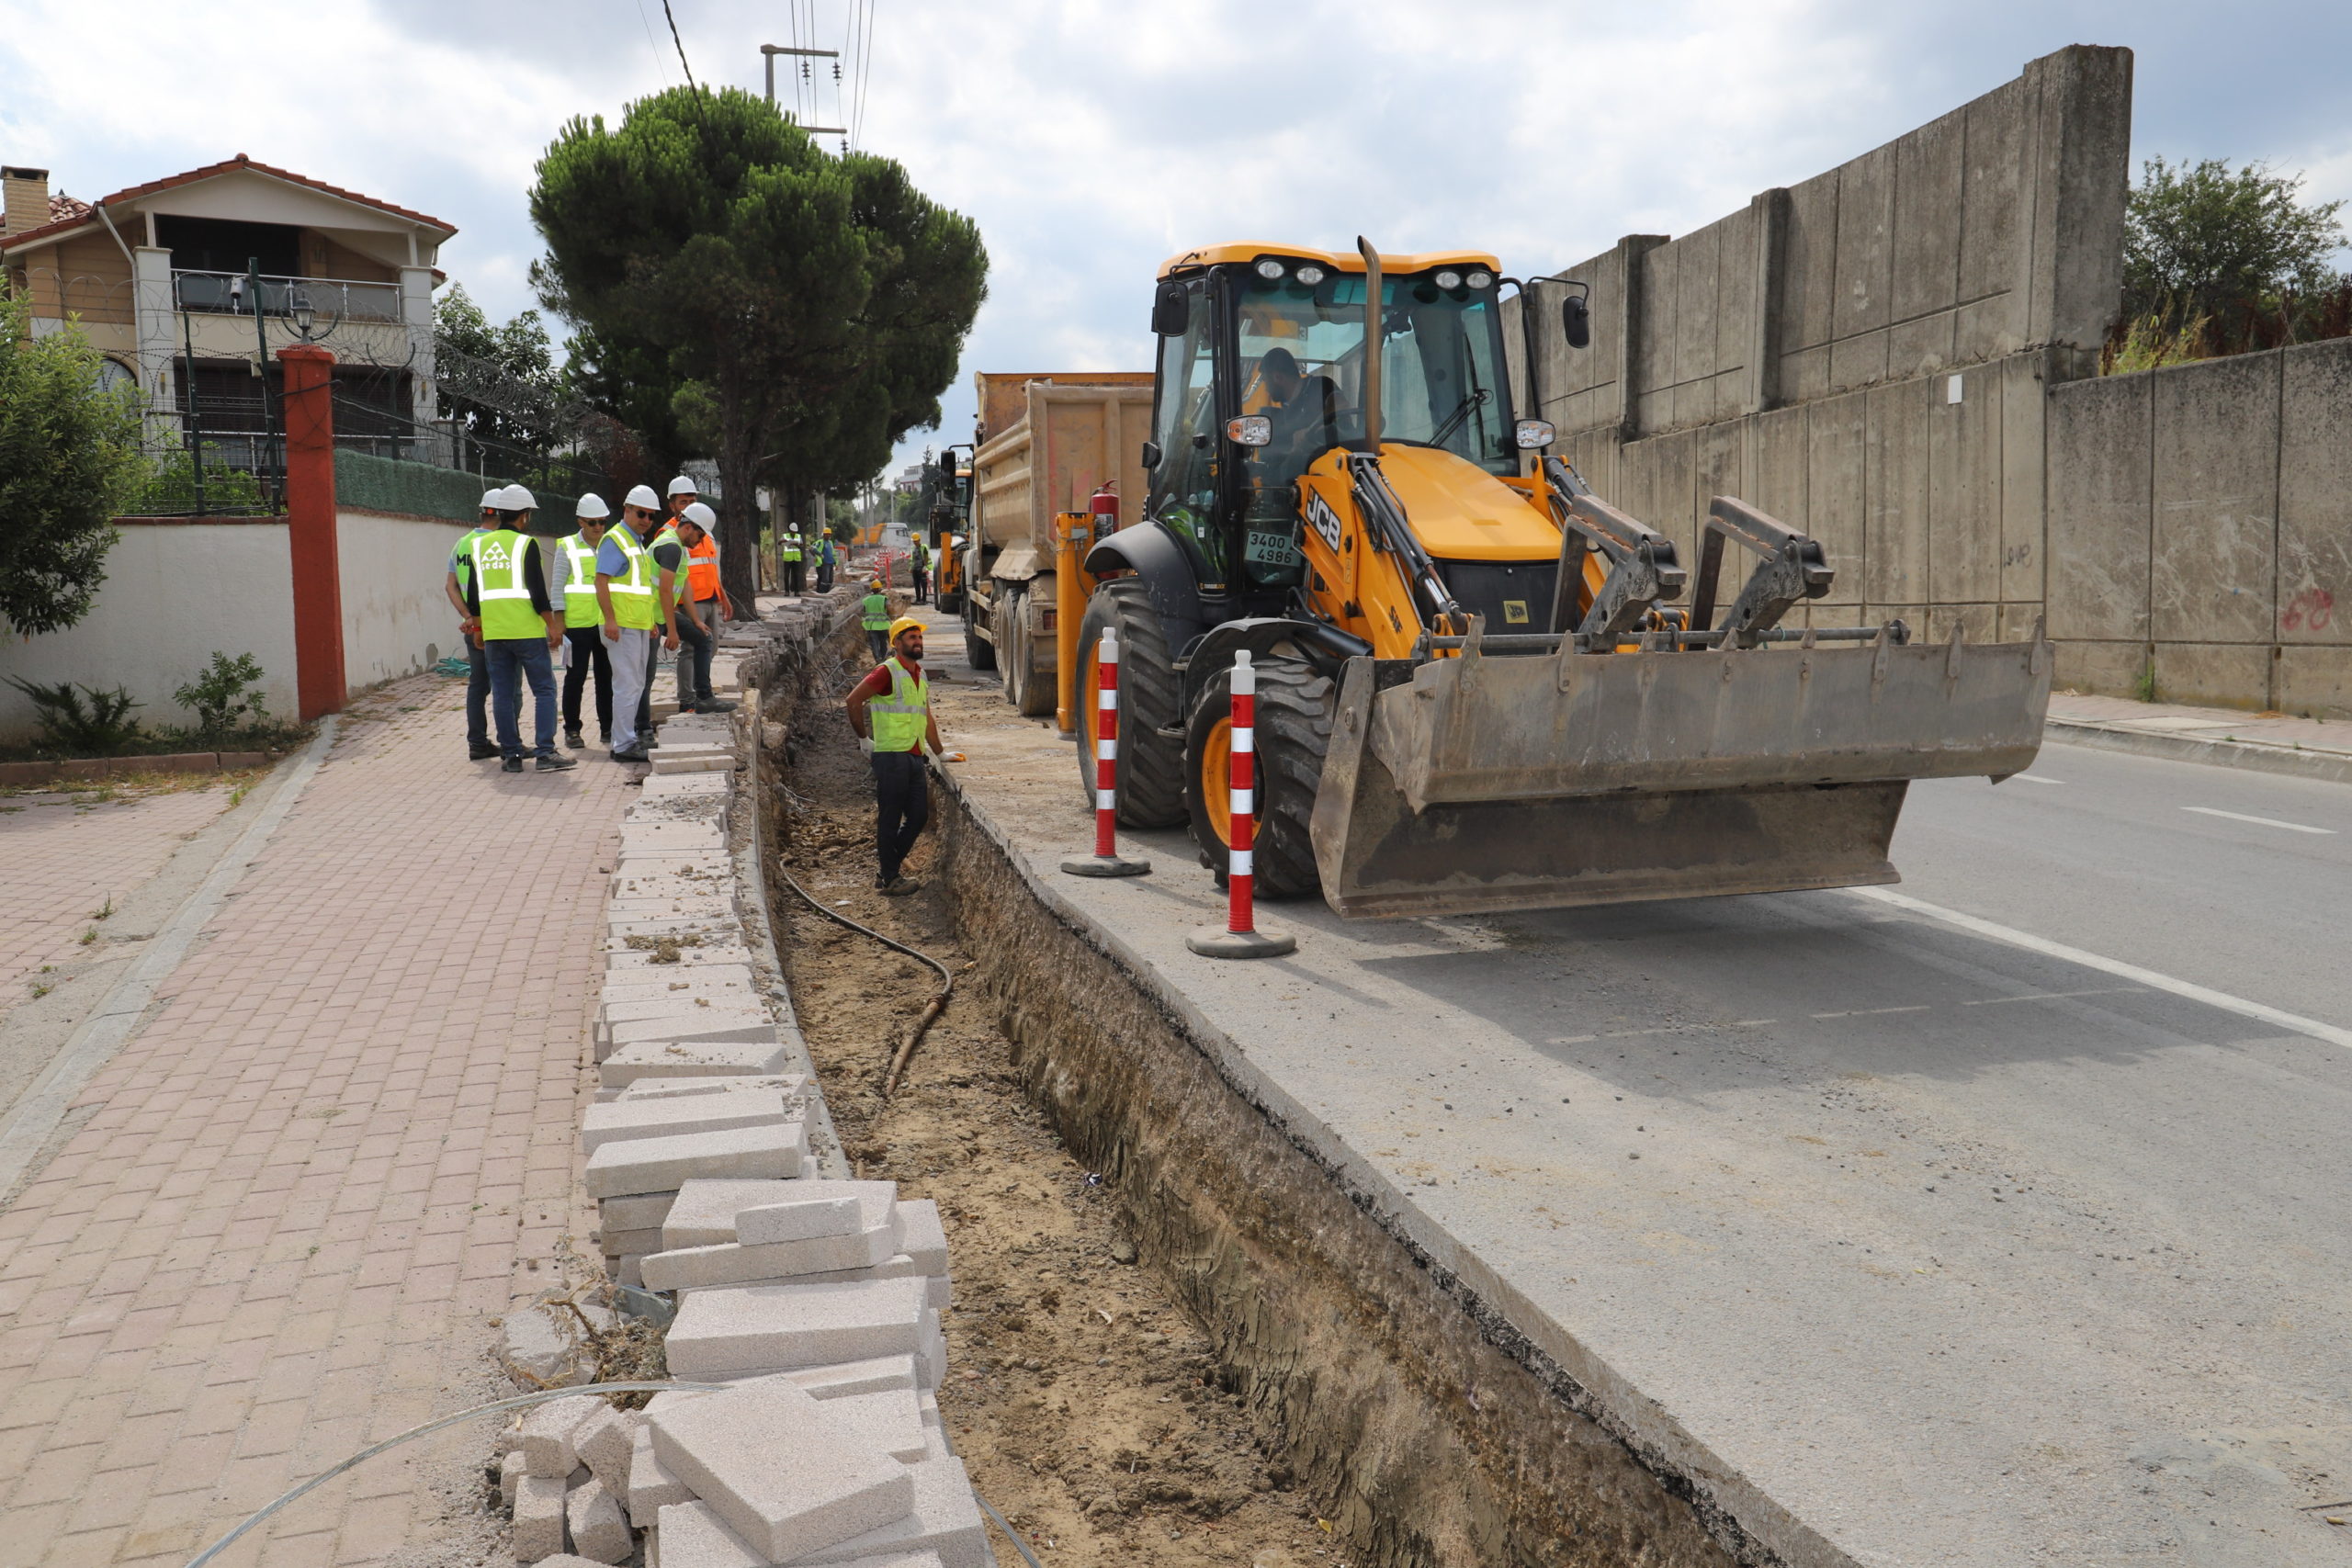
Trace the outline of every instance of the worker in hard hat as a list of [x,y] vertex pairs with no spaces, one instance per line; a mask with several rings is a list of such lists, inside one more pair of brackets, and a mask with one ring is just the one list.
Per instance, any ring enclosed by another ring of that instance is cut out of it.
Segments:
[[612,674],[606,646],[601,635],[601,612],[596,592],[595,561],[610,514],[609,505],[593,492],[581,495],[575,508],[577,532],[558,541],[559,582],[553,590],[563,607],[570,661],[561,684],[565,745],[577,751],[583,747],[582,695],[593,674],[600,741],[609,745],[613,708]]
[[912,603],[918,606],[927,602],[927,586],[931,559],[930,548],[925,541],[919,534],[911,538],[910,561]]
[[832,590],[837,560],[835,542],[828,529],[819,535],[816,547],[817,558],[817,592],[821,595],[830,593]]
[[852,691],[845,703],[849,720],[871,762],[876,788],[877,891],[896,897],[915,891],[920,883],[902,874],[903,863],[928,818],[928,789],[922,750],[942,753],[942,741],[929,704],[928,682],[922,670],[923,624],[913,617],[901,617],[886,627],[889,655]]
[[889,602],[883,580],[877,577],[871,581],[861,605],[862,626],[867,637],[870,652],[876,664],[881,664],[889,655],[891,617]]
[[786,520],[778,541],[783,580],[782,586],[784,592],[797,596],[805,593],[804,542],[797,526]]
[[[490,689],[487,658],[475,637],[461,629],[460,637],[468,657],[467,723],[469,760],[481,761],[500,755],[489,734],[488,705]],[[444,594],[458,613],[461,626],[469,617],[464,589],[470,573],[470,549],[476,538],[497,526],[503,486],[484,491],[480,501],[477,523],[452,546],[447,563]]]
[[650,729],[649,693],[660,616],[655,567],[646,544],[660,525],[662,504],[650,488],[640,483],[625,496],[620,520],[603,536],[595,563],[600,638],[607,649],[613,672],[612,759],[620,763],[650,761],[642,740]]
[[681,712],[721,713],[734,710],[737,704],[718,698],[711,684],[711,671],[721,616],[731,611],[719,579],[715,539],[716,517],[708,504],[696,501],[684,507],[674,526],[685,555],[686,588],[679,602],[679,634],[687,646],[678,659],[678,705]]
[[534,699],[535,745],[531,748],[538,771],[561,771],[577,765],[575,760],[556,751],[558,696],[550,656],[564,639],[564,618],[560,604],[549,592],[538,542],[526,533],[537,501],[518,483],[499,491],[498,526],[480,533],[470,548],[466,599],[471,620],[467,629],[484,649],[490,668],[492,709],[504,773],[522,773],[525,747],[520,736],[521,686],[527,678]]

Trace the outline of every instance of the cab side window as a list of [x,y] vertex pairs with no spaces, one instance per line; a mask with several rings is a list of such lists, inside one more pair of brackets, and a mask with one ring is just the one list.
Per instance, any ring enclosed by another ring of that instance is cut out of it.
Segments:
[[1224,572],[1215,525],[1221,429],[1216,400],[1214,304],[1207,291],[1197,280],[1190,287],[1190,309],[1185,333],[1160,340],[1155,437],[1163,457],[1152,475],[1150,510],[1153,516],[1193,539],[1208,558],[1213,572]]

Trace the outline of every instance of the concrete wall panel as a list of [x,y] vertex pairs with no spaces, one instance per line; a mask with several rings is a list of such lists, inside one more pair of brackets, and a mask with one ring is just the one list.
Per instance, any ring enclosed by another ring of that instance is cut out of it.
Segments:
[[1984,380],[1998,379],[2002,431],[2000,596],[2004,602],[2041,602],[2046,592],[2045,429],[2045,389],[2042,355],[2016,355],[1986,369],[1965,372],[1967,390]]
[[1893,231],[1892,317],[1899,322],[1950,310],[1958,301],[1958,267],[1962,233],[1966,109],[1962,107],[1907,134],[1895,143],[1895,198]]
[[[2028,124],[2023,82],[2012,81],[1963,107],[1965,152],[1956,297],[1964,301],[1983,301],[1991,296],[2007,296],[2019,276],[2020,194]],[[1993,352],[2011,352],[2023,342],[2005,299],[1997,313],[2009,339]]]
[[2159,643],[2155,645],[2154,659],[2155,695],[2159,701],[2252,709],[2269,706],[2269,648],[2231,643]]
[[1999,607],[1997,637],[2001,641],[2027,641],[2032,637],[2036,624],[2042,619],[2043,606],[2037,603],[2003,603]]
[[2147,641],[2148,621],[2153,377],[2136,376],[2072,383],[2050,389],[2048,406],[2048,591],[2052,634],[2058,638]]
[[2274,626],[2273,592],[2278,522],[2277,480],[2279,357],[2258,354],[2153,372],[2154,536],[2150,597],[2155,637],[2162,641],[2267,643]]
[[1891,321],[1896,149],[1891,143],[1856,158],[1840,168],[1836,252],[1836,290],[1833,329],[1840,339],[1887,326]]
[[[1928,598],[1935,603],[1996,603],[2001,596],[2002,502],[2002,378],[1993,372],[1930,377],[1926,385],[1929,448],[1929,502]],[[1954,381],[1958,383],[1959,401],[1951,400]]]
[[2326,717],[2352,718],[2352,656],[2344,649],[2290,645],[2282,648],[2275,662],[2271,702],[2286,712]]
[[2067,639],[2055,642],[2052,682],[2056,689],[2118,694],[2135,694],[2148,661],[2148,649],[2143,642]]
[[1685,235],[1665,249],[1676,253],[1674,274],[1675,299],[1671,331],[1665,333],[1669,352],[1665,355],[1672,381],[1678,385],[1706,380],[1720,366],[1717,337],[1721,320],[1721,249],[1724,220]]
[[2278,615],[2277,637],[2285,644],[2352,644],[2352,338],[2292,348],[2283,353],[2281,407],[2284,422],[2279,448]]
[[1955,363],[1956,312],[1942,310],[1891,327],[1886,334],[1887,346],[1886,362],[1888,377],[1898,379],[1932,373]]
[[1828,390],[1834,394],[1877,385],[1887,379],[1889,360],[1889,332],[1882,328],[1855,336],[1840,338],[1830,346]]
[[1807,423],[1811,411],[1801,407],[1771,412],[1746,423],[1750,436],[1745,465],[1746,500],[1794,528],[1815,535],[1807,491],[1808,450]]
[[1815,403],[1806,409],[1807,531],[1821,542],[1838,573],[1828,602],[1859,604],[1864,597],[1869,536],[1865,511],[1868,421],[1865,393]]
[[1863,586],[1865,598],[1872,604],[1925,604],[1929,600],[1929,439],[1925,381],[1871,389],[1865,397],[1868,480],[1864,501],[1867,545]]
[[1839,172],[1834,169],[1790,187],[1789,223],[1783,255],[1781,299],[1784,354],[1826,345],[1835,335]]
[[1713,363],[1720,373],[1745,369],[1750,365],[1754,342],[1758,224],[1758,209],[1752,204],[1713,225],[1719,233],[1718,260],[1718,305]]

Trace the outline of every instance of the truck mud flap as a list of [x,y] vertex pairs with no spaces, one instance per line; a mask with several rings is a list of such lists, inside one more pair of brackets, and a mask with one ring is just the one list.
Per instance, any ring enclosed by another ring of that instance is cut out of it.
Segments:
[[1411,682],[1376,691],[1370,660],[1352,660],[1344,675],[1311,829],[1325,899],[1343,917],[1390,917],[1537,908],[1894,883],[1888,850],[1910,779],[1981,774],[1999,779],[2029,766],[2039,747],[2052,669],[2047,644],[1905,647],[1884,642],[1831,647],[1439,660],[1419,666]]

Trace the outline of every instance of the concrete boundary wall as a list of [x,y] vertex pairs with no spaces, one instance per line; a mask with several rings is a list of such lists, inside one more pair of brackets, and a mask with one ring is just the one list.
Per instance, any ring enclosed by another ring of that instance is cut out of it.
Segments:
[[1544,324],[1535,336],[1543,414],[1566,434],[1610,428],[1623,440],[1699,426],[2052,345],[2069,351],[2066,374],[2090,370],[2120,296],[2122,219],[2128,180],[2132,65],[2130,51],[2075,45],[2029,63],[2019,77],[1894,141],[1798,185],[1759,193],[1746,209],[1677,239],[1638,234],[1555,276],[1589,284],[1596,332],[1589,350],[1568,350],[1555,328],[1559,288],[1537,285]]
[[2109,694],[2152,690],[2163,701],[2272,708],[2328,717],[2352,714],[2352,340],[2337,340],[2053,387],[2048,400],[2051,630],[2059,640],[2059,682]]
[[[206,667],[213,651],[254,655],[266,671],[261,690],[272,716],[291,719],[299,710],[288,525],[284,518],[118,518],[119,543],[107,558],[107,576],[90,615],[74,627],[43,636],[0,639],[0,743],[21,744],[35,733],[36,710],[7,677],[107,688],[121,685],[142,705],[133,716],[149,726],[193,722],[171,694]],[[458,647],[457,618],[442,596],[447,554],[465,525],[342,508],[336,516],[346,682],[352,692],[418,671]]]

